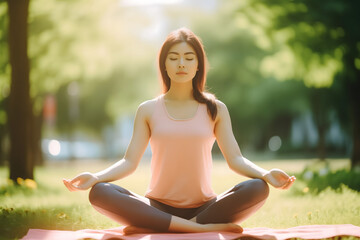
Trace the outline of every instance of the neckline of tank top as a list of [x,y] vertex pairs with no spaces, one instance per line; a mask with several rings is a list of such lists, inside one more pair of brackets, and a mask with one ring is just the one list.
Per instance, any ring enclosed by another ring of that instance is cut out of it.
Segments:
[[200,103],[198,104],[197,109],[195,113],[192,117],[183,119],[177,119],[171,116],[168,111],[166,107],[164,96],[164,94],[160,96],[159,99],[164,110],[169,119],[176,121],[189,121],[194,119],[198,114],[200,106]]

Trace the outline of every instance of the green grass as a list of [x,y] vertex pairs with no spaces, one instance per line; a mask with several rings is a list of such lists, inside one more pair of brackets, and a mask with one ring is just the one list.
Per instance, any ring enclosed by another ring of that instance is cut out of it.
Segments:
[[[99,171],[112,163],[106,162],[84,162],[78,161],[73,163],[57,164],[36,168],[35,174],[38,185],[36,189],[31,189],[25,186],[10,186],[7,180],[7,169],[0,167],[0,239],[17,239],[25,235],[29,228],[75,230],[87,228],[98,229],[117,227],[118,225],[95,211],[89,204],[86,192],[68,192],[62,183],[62,178],[70,178],[83,171]],[[307,181],[301,178],[304,169],[316,165],[314,160],[295,160],[289,161],[280,160],[276,161],[269,161],[257,162],[257,164],[267,169],[277,167],[299,177],[291,190],[284,191],[271,188],[270,196],[264,206],[253,216],[241,224],[245,227],[260,227],[283,228],[312,224],[351,224],[360,226],[360,193],[345,186],[336,189],[326,188],[319,192],[310,191]],[[213,186],[216,192],[220,193],[246,179],[230,171],[224,161],[214,161]],[[117,181],[116,183],[130,190],[143,195],[150,177],[149,163],[145,161],[139,167],[134,174],[123,180]],[[331,160],[329,166],[332,171],[348,168],[349,160]]]

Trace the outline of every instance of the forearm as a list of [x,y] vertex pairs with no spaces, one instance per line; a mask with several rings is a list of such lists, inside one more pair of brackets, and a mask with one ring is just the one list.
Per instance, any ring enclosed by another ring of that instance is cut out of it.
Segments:
[[118,180],[123,178],[129,175],[133,172],[134,172],[136,168],[135,164],[123,158],[111,166],[101,171],[94,174],[98,179],[98,182],[109,182]]
[[228,161],[229,163],[230,168],[234,171],[239,174],[247,177],[254,178],[264,179],[264,176],[270,172],[258,166],[244,157],[242,156],[237,156],[234,160]]

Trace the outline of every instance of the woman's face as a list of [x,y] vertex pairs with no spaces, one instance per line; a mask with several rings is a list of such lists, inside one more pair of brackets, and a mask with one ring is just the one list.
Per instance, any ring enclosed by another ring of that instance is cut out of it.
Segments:
[[166,58],[165,63],[165,68],[169,77],[172,81],[180,83],[184,83],[192,80],[195,76],[198,69],[198,61],[197,56],[192,46],[185,42],[181,42],[173,45],[170,49]]

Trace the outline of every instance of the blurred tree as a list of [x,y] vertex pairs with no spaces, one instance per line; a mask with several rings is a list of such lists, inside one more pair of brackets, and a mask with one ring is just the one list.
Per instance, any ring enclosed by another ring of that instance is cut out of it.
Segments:
[[267,50],[259,47],[249,25],[240,27],[237,21],[233,21],[236,16],[236,8],[240,2],[228,1],[219,3],[219,9],[215,14],[201,15],[197,13],[194,29],[202,38],[209,58],[210,66],[208,77],[208,85],[211,91],[215,93],[219,99],[227,105],[231,116],[234,133],[241,147],[258,151],[268,151],[268,140],[275,135],[280,136],[284,143],[290,136],[292,119],[306,110],[307,98],[302,97],[307,94],[305,88],[297,82],[280,82],[272,78],[264,78],[259,70],[262,58],[268,54]]
[[[336,77],[341,79],[341,84],[336,85],[336,91],[341,91],[347,98],[348,106],[341,106],[347,108],[351,119],[353,142],[353,150],[351,158],[352,166],[360,166],[360,109],[358,105],[360,101],[360,58],[360,34],[356,23],[360,23],[360,16],[358,12],[360,2],[335,0],[327,1],[295,0],[286,2],[275,0],[265,1],[252,0],[247,8],[240,8],[239,14],[246,14],[249,20],[256,24],[258,30],[263,28],[272,41],[275,48],[280,49],[272,56],[264,60],[264,71],[272,74],[281,79],[302,79],[306,86],[319,88],[324,87],[330,87]],[[326,111],[328,104],[327,100],[317,100],[313,109],[323,111],[317,113],[315,117],[321,136],[328,125]],[[320,145],[322,140],[320,136]]]
[[5,143],[5,137],[7,134],[7,130],[6,126],[7,120],[7,114],[6,114],[8,102],[8,98],[0,98],[0,166],[1,166],[5,165],[6,159],[6,151],[4,141]]
[[[346,113],[346,111],[344,115],[344,106],[346,106],[348,101],[346,99],[343,91],[336,82],[342,82],[336,79],[331,87],[319,88],[315,88],[311,87],[308,92],[310,103],[310,109],[312,113],[312,117],[317,130],[318,140],[317,148],[318,158],[321,160],[325,160],[328,155],[328,150],[331,150],[331,146],[327,145],[326,137],[331,125],[331,124],[335,117],[339,122],[342,128],[343,134],[348,136],[349,132],[347,128],[349,124],[348,125],[349,118]],[[337,149],[340,151],[342,146],[337,146]]]
[[15,180],[19,177],[33,179],[33,161],[31,153],[30,139],[32,130],[31,125],[32,121],[30,93],[29,67],[29,61],[27,53],[28,44],[27,43],[28,35],[27,31],[28,29],[27,24],[28,18],[29,0],[23,0],[19,1],[7,0],[8,7],[9,25],[9,60],[11,67],[11,87],[10,89],[8,114],[9,120],[10,150],[9,158],[10,166],[10,179]]
[[9,64],[7,47],[8,45],[8,24],[7,9],[7,5],[5,1],[0,1],[0,165],[4,165],[5,163],[7,150],[4,143],[7,135],[7,110],[9,90],[9,74],[10,76],[9,69]]
[[[76,83],[80,81],[96,81],[102,79],[110,70],[112,66],[106,55],[110,50],[99,44],[103,33],[99,19],[114,1],[105,1],[100,5],[96,5],[96,2],[92,2],[79,0],[70,2],[56,1],[43,1],[39,0],[31,4],[29,22],[29,36],[31,64],[31,94],[34,100],[34,117],[36,120],[33,126],[34,130],[33,149],[36,149],[36,158],[38,164],[42,162],[41,144],[43,125],[43,107],[46,96],[55,94],[59,88],[72,82]],[[67,121],[67,132],[71,131],[75,126],[75,121]],[[64,97],[68,100],[73,97],[78,98],[67,93]],[[51,9],[57,9],[56,14],[51,13]],[[53,131],[48,137],[52,138],[55,137]],[[93,28],[87,28],[90,24]],[[68,110],[66,116],[70,115]]]
[[[136,102],[153,94],[156,88],[150,79],[156,75],[155,70],[149,62],[149,55],[153,58],[155,54],[152,42],[147,42],[138,35],[140,31],[134,31],[132,24],[146,25],[149,16],[140,16],[135,19],[130,10],[119,7],[118,0],[96,1],[79,0],[67,2],[57,0],[47,1],[42,0],[34,1],[29,5],[29,1],[8,1],[0,0],[0,24],[7,22],[6,12],[9,17],[9,28],[2,28],[0,34],[0,50],[8,47],[3,41],[9,32],[8,40],[12,79],[8,117],[2,114],[4,109],[1,104],[0,114],[1,120],[8,119],[10,134],[10,144],[12,148],[10,155],[10,173],[12,180],[18,177],[27,178],[33,178],[33,159],[37,160],[41,158],[40,143],[42,132],[42,122],[43,102],[46,95],[56,93],[59,88],[72,82],[78,82],[84,90],[80,89],[83,113],[80,119],[87,126],[96,127],[94,131],[101,131],[101,125],[109,123],[109,118],[116,117],[120,113],[132,111]],[[0,81],[1,91],[0,97],[2,101],[6,96],[6,88],[10,74],[9,62],[5,54],[1,54],[0,61],[0,78],[7,81]],[[101,82],[106,82],[104,91],[99,94],[100,88],[94,86],[102,86]],[[31,66],[27,57],[28,49],[31,60]],[[99,82],[99,84],[91,84],[86,88],[86,83]],[[6,2],[9,11],[3,7]],[[25,44],[29,38],[29,48]],[[126,88],[135,86],[132,91]],[[92,101],[93,107],[86,104]],[[145,62],[148,66],[144,67]]]
[[[119,7],[119,2],[115,0],[97,1],[78,0],[70,2],[55,0],[49,1],[39,0],[31,4],[30,25],[30,55],[32,60],[31,85],[32,94],[35,103],[34,110],[36,116],[41,116],[44,97],[50,93],[56,96],[58,106],[56,122],[58,133],[63,133],[71,139],[72,132],[81,126],[82,130],[86,129],[100,136],[103,126],[110,124],[112,119],[123,113],[132,112],[140,99],[154,94],[154,85],[151,80],[156,74],[148,58],[156,56],[152,44],[147,42],[138,36],[142,29],[135,31],[130,28],[149,19],[145,16],[140,16],[135,19],[132,11]],[[57,9],[56,14],[52,13],[52,9]],[[38,134],[38,144],[40,141],[40,134]],[[40,132],[42,128],[37,128]]]

